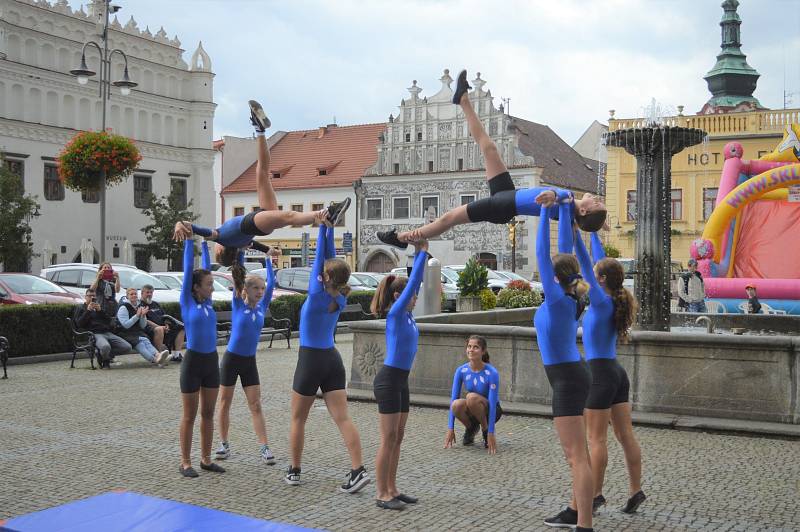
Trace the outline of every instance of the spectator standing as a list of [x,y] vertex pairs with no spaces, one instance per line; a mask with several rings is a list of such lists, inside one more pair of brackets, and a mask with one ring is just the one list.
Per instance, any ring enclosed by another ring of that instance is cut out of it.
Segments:
[[757,296],[756,287],[753,285],[747,285],[745,289],[748,297],[747,308],[747,314],[756,314],[761,313],[761,305]]
[[686,303],[688,312],[697,313],[705,313],[706,311],[704,282],[701,274],[697,269],[697,261],[692,257],[688,262],[688,271],[682,274],[679,286],[679,298]]
[[120,304],[117,315],[118,324],[122,335],[145,360],[162,366],[168,360],[169,350],[157,351],[148,337],[146,330],[147,322],[146,315],[149,307],[139,305],[137,288],[128,288],[126,292],[127,300]]
[[85,294],[85,304],[76,307],[73,318],[77,328],[91,332],[95,335],[96,347],[97,347],[100,367],[108,367],[114,356],[125,353],[131,350],[131,345],[125,340],[112,332],[113,325],[112,316],[105,312],[97,301],[95,290],[90,287]]
[[116,294],[120,291],[121,287],[119,275],[107,261],[99,265],[96,279],[90,288],[94,291],[98,301],[103,310],[112,317],[116,314],[118,306],[116,300]]

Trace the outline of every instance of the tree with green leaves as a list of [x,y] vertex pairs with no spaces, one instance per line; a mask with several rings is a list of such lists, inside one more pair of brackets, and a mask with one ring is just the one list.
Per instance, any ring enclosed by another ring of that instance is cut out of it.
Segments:
[[39,216],[38,211],[40,205],[36,202],[36,197],[24,193],[24,185],[22,179],[17,175],[8,170],[4,162],[0,158],[0,262],[3,266],[3,271],[18,272],[28,272],[31,258],[38,255],[33,251],[32,230],[30,223],[30,218]]
[[180,261],[183,245],[173,240],[174,225],[179,221],[194,221],[200,217],[191,211],[192,201],[184,206],[180,197],[175,194],[159,197],[151,194],[149,205],[142,212],[154,222],[141,229],[147,241],[146,248],[155,259],[167,259],[167,271],[174,271],[176,262]]

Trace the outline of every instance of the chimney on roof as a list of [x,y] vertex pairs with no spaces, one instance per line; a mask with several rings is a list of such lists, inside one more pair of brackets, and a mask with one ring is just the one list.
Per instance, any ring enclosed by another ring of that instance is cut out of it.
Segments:
[[339,126],[335,123],[330,123],[332,124],[327,124],[326,129],[335,128]]
[[324,138],[323,137],[327,131],[327,126],[320,126],[318,129],[318,139]]

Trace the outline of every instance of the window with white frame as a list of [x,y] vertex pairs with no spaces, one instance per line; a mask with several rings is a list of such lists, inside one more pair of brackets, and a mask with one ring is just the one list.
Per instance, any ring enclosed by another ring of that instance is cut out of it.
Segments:
[[409,218],[410,214],[410,197],[394,197],[393,200],[393,218],[398,219],[405,219]]
[[460,204],[463,206],[475,201],[476,199],[476,195],[474,194],[461,194],[460,197]]
[[428,218],[430,217],[435,218],[439,216],[439,199],[438,195],[434,195],[426,196],[423,195],[421,198],[421,214],[423,218]]
[[367,219],[376,220],[382,219],[382,198],[366,198],[366,207]]

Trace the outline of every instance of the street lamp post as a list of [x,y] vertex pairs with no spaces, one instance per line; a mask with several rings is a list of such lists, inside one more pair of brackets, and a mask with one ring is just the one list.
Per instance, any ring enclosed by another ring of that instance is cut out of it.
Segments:
[[[104,0],[104,22],[102,36],[102,48],[96,41],[90,40],[84,44],[82,50],[81,63],[79,67],[69,72],[75,76],[80,85],[86,85],[91,77],[97,73],[88,68],[86,61],[86,50],[89,45],[93,45],[99,51],[100,59],[99,97],[102,103],[102,131],[106,131],[106,118],[107,102],[110,96],[110,86],[113,85],[120,88],[120,95],[128,96],[132,88],[139,85],[128,77],[128,59],[123,50],[115,49],[108,51],[108,40],[109,14],[119,10],[121,6],[111,5],[111,0]],[[106,234],[105,214],[106,192],[106,173],[103,169],[101,173],[100,200],[100,262],[106,261]],[[116,52],[124,58],[124,71],[122,79],[112,82],[110,81],[111,71],[111,58]]]

